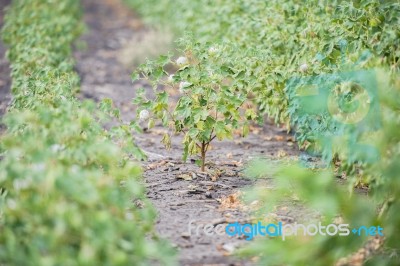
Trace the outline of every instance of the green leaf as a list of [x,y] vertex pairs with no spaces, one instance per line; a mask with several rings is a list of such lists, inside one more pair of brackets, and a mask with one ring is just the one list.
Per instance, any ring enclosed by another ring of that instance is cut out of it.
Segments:
[[189,143],[185,142],[184,143],[184,150],[182,159],[185,163],[186,162],[189,152]]
[[161,141],[164,145],[167,148],[165,149],[170,149],[171,147],[171,140],[169,134],[165,133],[163,136],[163,137]]
[[253,120],[257,118],[257,115],[253,109],[248,109],[245,111],[245,115],[248,120]]
[[140,74],[139,73],[135,71],[135,73],[134,71],[131,75],[131,78],[132,82],[139,80],[140,76]]
[[136,123],[138,122],[132,121],[131,121],[129,125],[131,129],[135,130],[136,132],[141,133],[143,132],[142,128]]
[[162,103],[167,104],[168,102],[168,93],[165,91],[164,91],[160,93],[157,93],[157,101]]
[[149,119],[148,124],[148,129],[150,129],[154,127],[155,126],[155,122],[154,119]]
[[170,57],[167,55],[161,55],[157,60],[156,62],[158,62],[156,63],[163,66],[169,63],[170,61]]
[[192,128],[188,131],[188,135],[193,139],[195,139],[199,133],[199,130],[196,128]]
[[243,125],[243,130],[242,135],[243,137],[247,137],[249,133],[249,126],[247,123]]
[[218,140],[223,140],[226,136],[225,124],[221,121],[218,121],[215,125],[215,132]]

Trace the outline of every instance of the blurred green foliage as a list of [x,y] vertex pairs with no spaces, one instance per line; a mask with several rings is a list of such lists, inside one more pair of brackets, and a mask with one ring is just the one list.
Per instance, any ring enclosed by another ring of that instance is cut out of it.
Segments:
[[[73,61],[71,57],[71,43],[82,33],[81,8],[78,1],[72,0],[53,1],[47,0],[15,0],[7,10],[2,35],[5,42],[9,47],[8,56],[11,64],[13,101],[9,111],[2,119],[8,130],[0,137],[0,185],[1,189],[0,210],[0,264],[5,265],[147,265],[151,262],[159,261],[164,265],[173,264],[170,247],[153,235],[155,211],[145,196],[145,191],[140,182],[141,168],[129,158],[131,154],[124,151],[115,143],[119,136],[126,136],[105,131],[100,122],[107,118],[109,113],[118,115],[107,100],[99,108],[91,101],[80,102],[74,96],[79,84],[79,79],[73,68]],[[118,139],[124,143],[133,139]]]

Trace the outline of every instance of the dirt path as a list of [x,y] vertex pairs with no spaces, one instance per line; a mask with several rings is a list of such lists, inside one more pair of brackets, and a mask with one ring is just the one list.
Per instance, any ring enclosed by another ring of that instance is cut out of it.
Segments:
[[[276,127],[270,123],[261,128],[253,128],[249,137],[232,141],[216,142],[209,154],[209,171],[218,178],[214,183],[209,176],[199,174],[197,166],[190,159],[185,164],[181,162],[182,149],[179,137],[172,137],[172,150],[166,151],[160,142],[164,130],[158,127],[136,137],[137,143],[149,156],[149,161],[144,163],[146,170],[144,176],[149,196],[159,213],[157,227],[160,235],[170,240],[179,249],[179,258],[181,265],[251,265],[251,262],[241,261],[228,255],[240,245],[247,243],[244,239],[228,237],[227,234],[207,236],[201,231],[197,236],[194,227],[199,224],[211,223],[215,225],[229,221],[245,221],[248,215],[235,207],[235,193],[240,189],[251,185],[255,182],[242,176],[243,165],[250,159],[257,156],[277,157],[282,155],[295,156],[298,152],[290,137],[286,136],[284,130]],[[138,34],[145,34],[146,31],[132,13],[117,0],[83,0],[86,21],[89,30],[81,39],[87,43],[87,50],[76,50],[77,69],[82,78],[82,96],[98,100],[109,96],[122,109],[122,116],[125,120],[134,118],[134,110],[131,101],[137,88],[146,84],[131,83],[130,76],[132,69],[128,69],[118,60],[124,47]],[[193,220],[193,229],[190,236],[188,228],[190,220]]]

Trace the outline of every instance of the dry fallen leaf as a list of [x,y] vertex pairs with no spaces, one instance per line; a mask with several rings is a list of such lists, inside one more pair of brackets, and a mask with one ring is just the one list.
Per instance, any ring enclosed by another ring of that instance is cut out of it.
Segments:
[[295,142],[295,140],[293,136],[287,136],[286,140],[289,142]]
[[341,266],[350,265],[359,266],[363,265],[365,261],[379,250],[380,250],[384,243],[384,237],[380,236],[376,236],[372,238],[371,238],[365,243],[363,247],[358,250],[354,253],[348,256],[349,257],[342,258],[334,265],[336,266]]
[[283,157],[287,156],[287,153],[283,150],[279,150],[277,154],[278,159],[279,158],[283,158]]
[[234,142],[236,145],[240,145],[243,144],[243,141],[240,139],[236,140],[234,140]]
[[230,253],[226,251],[223,247],[224,246],[220,244],[219,243],[216,247],[219,252],[221,252],[223,256],[229,256],[230,254]]
[[191,190],[195,190],[200,186],[190,184],[189,186],[188,184],[188,189]]
[[232,214],[230,213],[225,213],[224,216],[228,218],[232,217]]
[[258,135],[262,129],[263,128],[261,128],[257,126],[252,126],[252,124],[249,128],[250,132],[251,132],[256,135]]
[[213,170],[208,173],[208,174],[213,182],[217,181],[217,180],[223,173],[224,172],[219,169],[213,169]]
[[301,149],[307,150],[306,149],[312,144],[308,141],[304,141],[303,145],[301,145]]
[[240,198],[242,194],[240,191],[238,191],[225,197],[221,198],[220,210],[235,209],[244,209],[245,207],[245,205],[241,202]]
[[167,164],[167,161],[164,160],[162,161],[149,164],[146,168],[146,170],[153,170],[157,168],[166,164]]
[[227,251],[227,252],[231,254],[232,253],[234,252],[236,248],[235,245],[234,245],[231,243],[227,243],[223,245],[222,244],[222,248]]
[[163,135],[168,133],[168,130],[163,129],[159,128],[152,128],[150,132],[152,135]]
[[192,180],[193,179],[192,175],[185,173],[186,174],[181,174],[175,177],[178,179],[182,179],[188,181]]
[[275,138],[275,140],[279,141],[283,141],[284,139],[284,137],[282,136],[277,135],[273,138]]
[[225,165],[230,166],[239,167],[243,165],[242,160],[238,161],[234,160],[231,161],[221,162],[220,165]]
[[226,169],[224,172],[224,176],[230,177],[234,177],[238,175],[237,174],[236,172],[229,169]]

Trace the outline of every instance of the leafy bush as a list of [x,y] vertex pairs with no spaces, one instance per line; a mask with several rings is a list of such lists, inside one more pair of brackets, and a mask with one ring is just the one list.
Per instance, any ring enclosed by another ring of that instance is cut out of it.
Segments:
[[72,0],[53,1],[41,0],[16,0],[7,10],[4,27],[2,31],[3,39],[9,46],[8,57],[11,63],[14,99],[11,108],[2,121],[7,127],[7,132],[1,136],[0,149],[2,156],[0,163],[1,210],[0,263],[6,265],[125,265],[129,264],[148,265],[150,260],[159,260],[166,264],[172,264],[169,247],[152,236],[155,211],[145,198],[144,189],[140,183],[141,167],[129,160],[129,154],[125,153],[112,141],[109,133],[104,131],[98,120],[106,116],[91,102],[80,102],[73,97],[78,88],[78,76],[73,70],[73,62],[71,58],[71,44],[82,30],[79,2]]
[[[153,126],[156,119],[160,119],[163,125],[172,129],[176,133],[183,133],[184,152],[183,158],[185,161],[188,155],[201,154],[201,170],[204,171],[206,155],[211,143],[214,139],[222,140],[228,138],[233,138],[234,130],[239,130],[242,136],[246,136],[249,131],[249,121],[257,119],[256,113],[250,104],[245,102],[249,97],[251,87],[244,87],[245,72],[240,69],[235,69],[225,57],[230,51],[223,46],[213,47],[203,47],[189,39],[185,44],[184,57],[179,57],[175,63],[179,68],[176,72],[167,78],[168,74],[165,70],[166,66],[172,62],[170,56],[161,56],[159,60],[154,62],[150,61],[138,68],[134,75],[136,79],[141,75],[152,82],[156,96],[154,101],[147,99],[144,90],[140,91],[134,102],[139,106],[137,110],[139,116],[143,117],[150,110],[151,114],[149,122],[149,128]],[[170,102],[169,90],[173,92],[179,89],[180,95],[175,107],[173,101]],[[168,133],[164,135],[163,142],[168,149],[170,146],[170,137]],[[162,89],[157,88],[160,83],[164,85]]]
[[[382,226],[385,240],[384,244],[369,246],[365,235],[355,236],[351,234],[347,237],[333,236],[335,237],[317,236],[311,237],[293,236],[284,241],[273,239],[261,239],[242,251],[242,255],[253,256],[260,256],[260,265],[278,265],[282,264],[295,265],[347,265],[360,264],[367,259],[365,265],[397,265],[400,252],[398,228],[400,224],[399,207],[399,182],[398,175],[400,154],[399,149],[400,141],[398,133],[400,129],[399,111],[400,104],[398,100],[400,89],[400,75],[390,76],[381,71],[378,78],[382,124],[378,134],[373,137],[371,141],[379,151],[380,159],[367,164],[362,168],[356,168],[353,174],[349,176],[350,180],[362,178],[364,182],[368,183],[371,197],[367,197],[353,193],[353,181],[348,188],[337,185],[335,178],[337,174],[334,168],[330,168],[318,170],[310,170],[294,162],[288,166],[277,166],[267,162],[255,163],[250,169],[250,175],[273,176],[276,184],[275,190],[268,193],[263,190],[256,190],[251,193],[250,201],[256,199],[266,203],[261,210],[273,211],[274,207],[286,202],[288,198],[293,199],[313,210],[317,211],[321,216],[322,225],[332,224],[340,217],[341,223],[349,224],[351,228],[357,228],[361,226]],[[352,133],[348,132],[343,137],[350,137]],[[357,256],[351,254],[359,252]],[[387,80],[392,80],[390,85]]]

